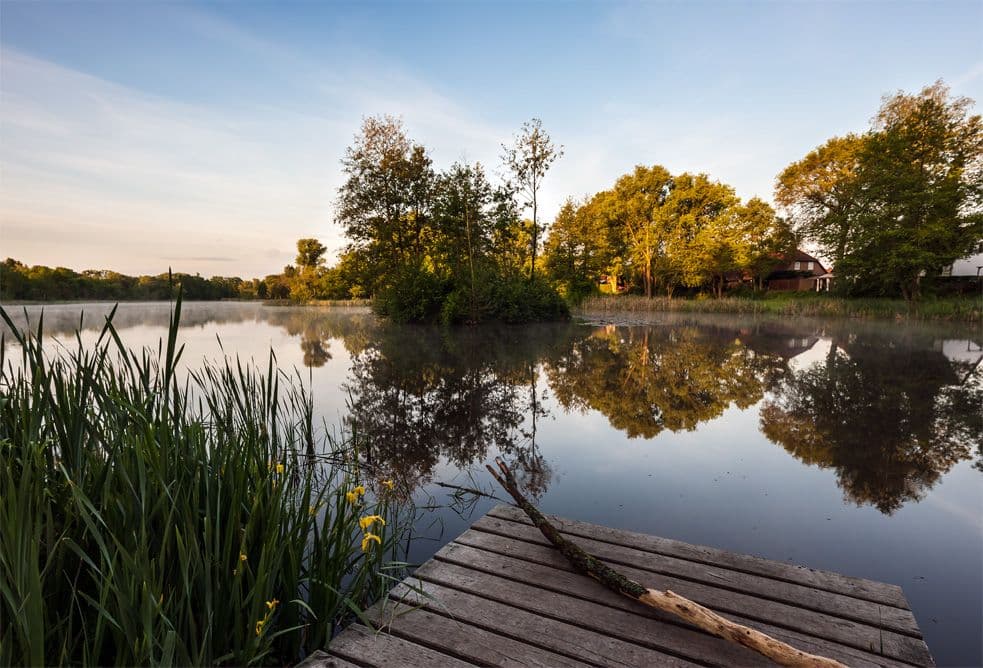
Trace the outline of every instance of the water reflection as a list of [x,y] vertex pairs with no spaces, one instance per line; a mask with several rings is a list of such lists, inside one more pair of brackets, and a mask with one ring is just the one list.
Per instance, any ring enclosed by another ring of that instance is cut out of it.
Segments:
[[652,438],[664,431],[694,430],[699,423],[719,417],[728,406],[746,408],[761,400],[769,371],[785,362],[780,356],[758,353],[735,337],[736,332],[683,325],[675,327],[617,327],[609,325],[598,329],[590,336],[573,343],[546,371],[551,387],[564,409],[597,410],[606,416],[613,427],[623,431],[630,437]]
[[[919,501],[956,462],[973,458],[975,468],[983,473],[983,377],[981,343],[978,333],[952,335],[939,328],[852,322],[731,318],[663,318],[651,324],[567,324],[451,329],[393,326],[378,322],[366,309],[334,310],[242,304],[186,304],[182,318],[186,332],[214,327],[218,335],[239,322],[277,328],[298,340],[303,365],[313,370],[330,365],[341,345],[350,363],[331,384],[347,396],[346,424],[362,444],[365,461],[409,490],[430,481],[442,460],[462,470],[502,453],[511,459],[533,495],[540,496],[550,487],[554,465],[544,457],[536,440],[541,421],[572,412],[597,413],[629,438],[652,439],[664,433],[688,432],[721,417],[727,409],[756,410],[761,433],[805,464],[833,470],[847,500],[891,515],[908,502]],[[117,329],[153,335],[154,341],[125,340],[134,345],[154,344],[168,323],[169,304],[125,304],[114,317]],[[79,305],[45,306],[45,332],[64,338],[80,324]],[[84,327],[98,330],[112,305],[85,305]],[[36,323],[40,309],[34,308],[29,318]],[[24,323],[22,311],[12,315]]]
[[908,502],[919,500],[957,462],[972,456],[971,444],[980,444],[983,395],[978,359],[974,362],[946,357],[933,340],[903,339],[872,335],[834,335],[824,358],[802,369],[791,371],[770,390],[770,396],[759,412],[763,434],[805,463],[834,469],[846,499],[858,505],[868,504],[889,515]]
[[538,365],[570,345],[570,341],[584,334],[584,329],[570,324],[517,327],[488,327],[447,331],[415,327],[380,326],[373,341],[354,356],[349,379],[343,387],[352,399],[348,424],[363,445],[366,460],[409,488],[428,482],[442,457],[459,469],[485,461],[499,452],[513,460],[533,496],[546,490],[551,476],[549,466],[536,447],[536,424],[547,415],[542,388],[538,384]]

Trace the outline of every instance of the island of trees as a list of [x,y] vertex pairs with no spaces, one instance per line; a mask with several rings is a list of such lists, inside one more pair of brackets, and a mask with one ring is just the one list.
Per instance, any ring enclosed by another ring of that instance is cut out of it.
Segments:
[[260,298],[302,301],[371,298],[378,313],[400,322],[515,322],[565,317],[568,304],[600,292],[630,292],[648,297],[701,294],[720,297],[728,290],[761,291],[768,275],[804,244],[832,262],[835,292],[847,296],[901,297],[910,302],[920,299],[955,261],[980,250],[983,237],[983,124],[970,99],[954,97],[941,81],[912,94],[887,95],[867,132],[832,138],[783,170],[776,178],[775,200],[782,215],[759,197],[742,202],[732,187],[701,173],[672,173],[661,165],[640,166],[617,179],[609,189],[564,203],[546,235],[539,214],[540,185],[562,152],[536,118],[525,124],[502,153],[503,180],[494,183],[481,164],[456,163],[438,172],[426,148],[408,137],[400,121],[390,116],[367,118],[342,160],[345,180],[338,193],[336,219],[349,241],[335,265],[325,265],[326,247],[316,239],[299,239],[296,263],[262,279],[204,278],[183,274],[131,277],[109,272],[28,267],[10,258],[0,266],[0,299],[156,299],[169,297],[180,282],[188,299]]

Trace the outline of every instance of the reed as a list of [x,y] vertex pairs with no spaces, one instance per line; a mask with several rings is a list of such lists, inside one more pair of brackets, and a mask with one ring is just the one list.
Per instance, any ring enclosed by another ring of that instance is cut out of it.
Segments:
[[[179,365],[183,348],[177,344],[181,307],[177,300],[166,339],[155,350],[129,351],[108,318],[94,346],[85,346],[77,333],[74,345],[55,351],[43,338],[43,318],[31,332],[18,332],[5,310],[0,313],[17,341],[0,347],[0,651],[0,665],[99,664],[134,665],[293,664],[315,649],[327,646],[335,629],[390,586],[387,570],[401,566],[395,559],[401,512],[387,482],[361,479],[351,441],[336,440],[314,425],[311,401],[299,378],[278,370],[272,352],[264,369],[231,358],[186,372]],[[385,519],[366,525],[366,515]]]
[[929,299],[913,304],[900,300],[881,298],[847,298],[808,294],[802,295],[778,294],[758,298],[728,297],[719,299],[683,298],[668,299],[664,297],[647,298],[633,295],[612,295],[588,297],[580,304],[578,311],[586,313],[641,312],[673,312],[763,314],[822,317],[829,316],[864,318],[884,318],[902,320],[937,320],[971,322],[979,322],[983,313],[983,300],[972,296]]

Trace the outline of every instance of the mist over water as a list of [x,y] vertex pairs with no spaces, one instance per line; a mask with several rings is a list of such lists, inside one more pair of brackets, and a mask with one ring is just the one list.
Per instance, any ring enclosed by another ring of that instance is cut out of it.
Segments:
[[[368,310],[264,306],[257,303],[184,303],[180,335],[186,368],[227,355],[264,364],[272,350],[281,369],[294,371],[308,387],[326,428],[359,435],[367,463],[411,491],[418,504],[436,508],[422,513],[409,549],[409,560],[422,563],[496,502],[455,497],[444,483],[496,491],[482,465],[499,453],[512,463],[545,512],[902,585],[938,663],[976,666],[983,661],[978,637],[983,623],[983,336],[971,326],[661,314],[584,318],[567,323],[449,329],[392,325],[378,321]],[[112,304],[44,305],[43,326],[50,350],[72,345],[81,321],[84,346],[96,339]],[[156,348],[168,325],[172,306],[166,303],[121,304],[112,320],[126,346]],[[19,327],[38,325],[43,307],[31,306],[8,313]],[[5,329],[6,355],[16,352]]]

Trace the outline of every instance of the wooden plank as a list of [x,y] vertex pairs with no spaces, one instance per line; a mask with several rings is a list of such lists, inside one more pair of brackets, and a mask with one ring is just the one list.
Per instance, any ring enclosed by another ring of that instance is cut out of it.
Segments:
[[512,638],[496,634],[479,627],[434,612],[388,599],[367,610],[366,616],[377,627],[386,632],[456,658],[478,664],[517,668],[521,666],[582,668],[591,664],[561,655]]
[[[647,571],[686,579],[716,587],[749,594],[833,615],[920,638],[921,632],[911,611],[785,581],[695,562],[578,536],[572,539],[584,550],[605,562],[635,567]],[[487,540],[474,529],[499,536],[547,546],[551,545],[538,529],[532,525],[485,516],[473,525],[472,530],[459,537],[456,541],[477,547],[500,550],[500,540]],[[497,546],[485,548],[486,543]]]
[[311,654],[303,661],[293,668],[361,668],[357,664],[351,663],[338,657],[332,656],[322,650],[317,650]]
[[[930,661],[930,657],[923,641],[866,625],[783,604],[662,575],[641,572],[634,568],[620,567],[620,571],[628,577],[638,580],[648,579],[647,585],[658,589],[670,589],[718,612],[728,612],[857,648],[909,662],[921,654]],[[516,541],[508,544],[508,556],[475,548],[458,543],[452,543],[444,547],[435,558],[494,573],[502,573],[515,580],[517,572],[534,583],[548,577],[553,581],[562,576],[565,581],[584,577],[571,573],[571,566],[555,549]],[[550,567],[551,572],[544,572],[535,565]]]
[[[901,588],[895,585],[846,576],[835,572],[825,571],[769,560],[749,555],[738,554],[710,547],[693,545],[680,541],[561,518],[548,516],[563,533],[603,541],[647,551],[787,581],[909,610],[910,608]],[[489,516],[527,524],[532,524],[521,510],[501,503],[488,512]]]
[[432,611],[444,608],[450,611],[455,619],[483,628],[494,633],[512,637],[520,637],[525,641],[551,651],[596,665],[613,667],[658,665],[663,666],[692,667],[698,664],[589,629],[533,613],[470,593],[429,583],[421,583],[412,587],[403,583],[394,589],[391,596],[414,606],[421,606]]
[[446,666],[450,668],[466,668],[474,665],[444,653],[437,652],[427,647],[384,633],[377,633],[360,624],[352,624],[330,642],[329,649],[332,654],[366,666],[390,666],[397,665],[409,668],[429,668],[433,666]]
[[[600,632],[689,658],[709,665],[728,666],[772,665],[767,659],[751,650],[679,623],[670,616],[617,595],[589,578],[580,578],[580,585],[569,591],[558,592],[450,563],[431,561],[418,568],[414,576],[427,582],[462,590],[479,592],[483,596],[532,612],[578,623],[586,623]],[[760,624],[732,615],[726,615],[731,619],[754,627],[806,651],[834,658],[855,668],[898,667],[906,664],[862,651]]]

